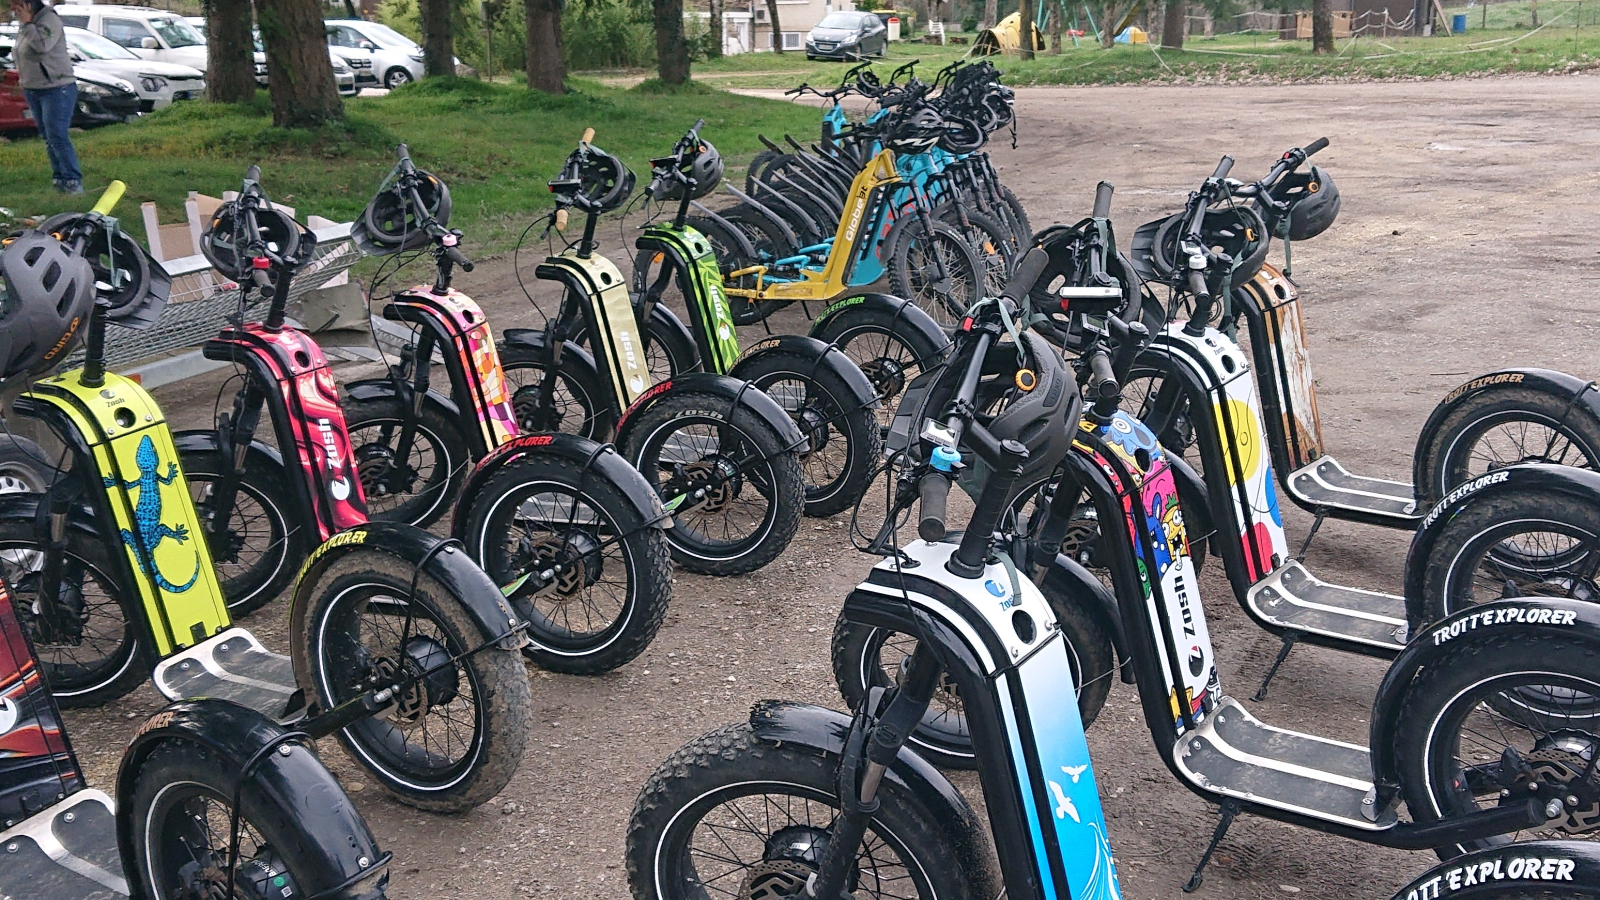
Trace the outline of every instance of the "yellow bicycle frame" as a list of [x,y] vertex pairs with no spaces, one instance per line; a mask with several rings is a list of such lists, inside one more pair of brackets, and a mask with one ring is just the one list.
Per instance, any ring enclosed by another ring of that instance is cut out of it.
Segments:
[[[204,530],[182,473],[176,469],[178,454],[164,416],[150,394],[135,381],[107,372],[102,385],[92,387],[81,384],[82,369],[43,380],[21,398],[37,407],[50,406],[73,428],[93,458],[96,487],[103,487],[116,532],[104,537],[125,549],[157,655],[165,657],[227,629],[232,624],[210,555]],[[147,438],[154,455],[140,464],[139,453]],[[147,512],[144,523],[139,520],[140,500]],[[156,490],[156,503],[143,495],[150,489]],[[189,582],[185,590],[168,590]]]
[[749,275],[757,277],[755,288],[724,287],[727,295],[755,301],[829,301],[845,292],[849,286],[846,281],[850,262],[864,227],[873,223],[866,221],[875,192],[884,187],[901,182],[893,151],[886,148],[880,151],[852,181],[835,236],[822,270],[801,270],[801,281],[765,283],[764,276],[768,269],[764,264],[730,272],[725,279],[730,281]]

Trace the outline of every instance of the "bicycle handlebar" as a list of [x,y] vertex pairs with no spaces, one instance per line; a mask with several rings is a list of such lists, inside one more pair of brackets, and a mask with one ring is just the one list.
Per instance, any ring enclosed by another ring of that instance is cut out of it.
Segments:
[[91,211],[96,214],[103,216],[108,215],[124,195],[126,188],[125,183],[119,180],[113,180],[98,200]]
[[1234,163],[1234,159],[1229,155],[1224,155],[1219,162],[1210,179],[1219,181],[1227,176]]
[[1108,218],[1114,190],[1113,185],[1105,181],[1100,181],[1097,186],[1092,216],[1097,219]]
[[942,472],[932,471],[920,477],[919,486],[920,501],[918,533],[922,539],[931,543],[942,540],[946,533],[946,509],[951,479]]
[[580,139],[580,144],[586,145],[591,144],[595,135],[595,128],[589,127],[584,130]]
[[1033,247],[1018,264],[1003,290],[1001,296],[1020,306],[1049,263],[1049,256],[1042,248]]

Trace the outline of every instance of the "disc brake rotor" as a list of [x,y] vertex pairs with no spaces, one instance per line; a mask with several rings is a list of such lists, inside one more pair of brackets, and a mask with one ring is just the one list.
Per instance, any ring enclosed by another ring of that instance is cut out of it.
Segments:
[[1574,731],[1562,731],[1540,739],[1535,750],[1523,756],[1537,783],[1559,789],[1551,791],[1562,800],[1563,816],[1547,822],[1547,827],[1559,829],[1569,834],[1591,834],[1600,828],[1600,772],[1591,769],[1599,741],[1593,735]]
[[356,449],[354,454],[357,465],[357,471],[365,496],[376,497],[409,491],[415,479],[415,473],[408,467],[397,466],[393,448],[381,443],[371,442]]
[[547,535],[523,548],[529,559],[525,566],[541,573],[552,572],[554,593],[563,601],[577,596],[585,589],[596,583],[602,575],[602,562],[599,542],[591,535],[580,530],[566,535]]
[[738,900],[791,900],[805,897],[807,883],[815,870],[798,862],[781,860],[756,864],[750,868],[737,894]]
[[375,684],[393,686],[395,694],[394,718],[408,722],[420,721],[434,707],[448,704],[459,694],[460,668],[452,661],[446,648],[437,641],[427,636],[413,635],[402,648],[400,661],[388,656],[380,657],[371,664],[372,680]]
[[731,462],[719,456],[714,456],[683,465],[674,481],[680,481],[683,486],[679,489],[674,489],[670,492],[687,496],[689,505],[708,513],[717,513],[740,495],[743,478]]

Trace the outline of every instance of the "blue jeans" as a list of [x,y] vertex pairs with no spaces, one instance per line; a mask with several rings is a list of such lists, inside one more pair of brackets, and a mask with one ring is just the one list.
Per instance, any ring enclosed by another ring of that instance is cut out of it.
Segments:
[[59,185],[68,182],[81,182],[82,176],[77,157],[69,136],[69,129],[76,105],[77,83],[70,83],[59,87],[41,90],[24,90],[26,99],[36,124],[45,142],[54,180]]

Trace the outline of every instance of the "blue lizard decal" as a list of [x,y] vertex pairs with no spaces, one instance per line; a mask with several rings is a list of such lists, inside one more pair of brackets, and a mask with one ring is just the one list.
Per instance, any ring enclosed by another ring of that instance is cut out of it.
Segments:
[[[124,543],[132,549],[142,571],[154,580],[161,589],[171,593],[182,593],[192,588],[199,575],[199,559],[197,553],[194,572],[186,583],[177,586],[166,579],[156,566],[153,554],[162,541],[169,537],[181,544],[189,539],[187,526],[181,524],[175,529],[160,522],[162,508],[160,485],[170,485],[178,476],[178,466],[170,462],[166,477],[159,476],[157,454],[150,436],[145,435],[136,450],[135,459],[140,478],[125,483],[114,477],[103,478],[106,488],[138,489],[139,495],[134,514],[135,523],[140,541],[136,542],[134,534],[126,529],[120,530]],[[139,542],[144,544],[149,556],[140,552]]]

